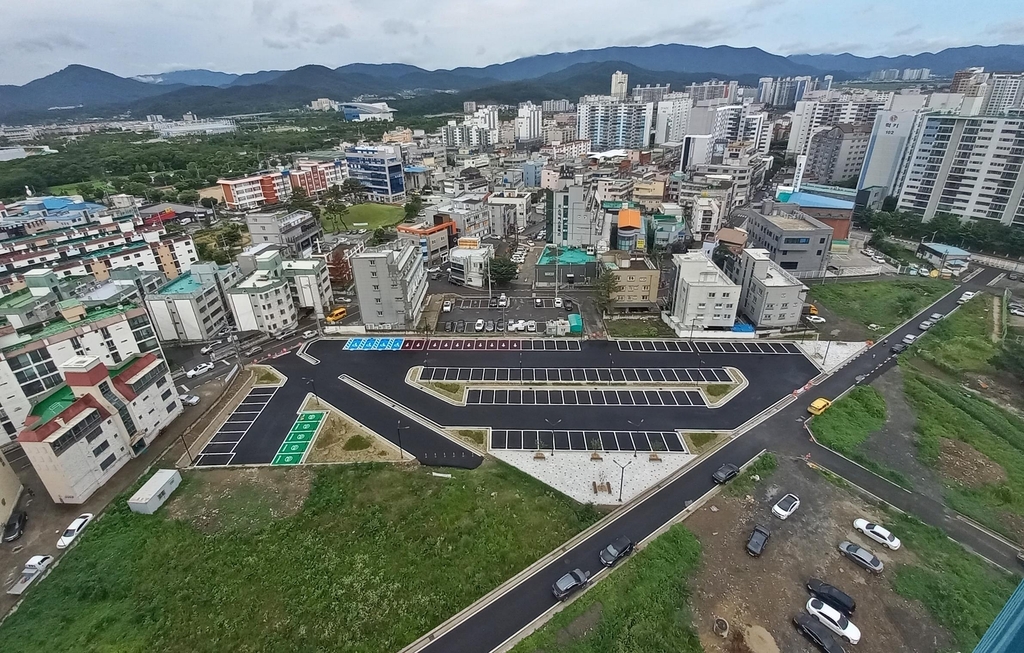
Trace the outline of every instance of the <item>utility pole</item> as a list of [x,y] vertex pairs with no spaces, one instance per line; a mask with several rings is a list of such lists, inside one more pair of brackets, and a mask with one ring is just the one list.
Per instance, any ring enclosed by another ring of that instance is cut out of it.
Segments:
[[628,462],[624,465],[617,461],[613,460],[614,463],[620,467],[620,481],[618,501],[620,504],[622,500],[622,494],[624,479],[624,472],[625,468],[632,464],[632,460]]
[[561,423],[564,420],[559,419],[552,423],[549,419],[545,418],[545,422],[548,424],[551,429],[551,435],[552,439],[551,444],[551,454],[553,458],[555,449],[554,435],[554,431],[553,427]]
[[401,420],[398,420],[396,430],[399,450],[400,456],[400,460],[404,461],[404,450],[402,446],[401,439],[401,431],[411,428],[410,426],[401,426]]

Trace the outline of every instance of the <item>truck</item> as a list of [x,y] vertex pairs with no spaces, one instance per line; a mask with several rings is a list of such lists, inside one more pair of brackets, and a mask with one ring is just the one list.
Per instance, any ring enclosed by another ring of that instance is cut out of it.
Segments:
[[42,576],[54,560],[53,556],[47,555],[38,555],[30,558],[27,562],[19,578],[12,587],[7,590],[7,593],[13,595],[21,595],[29,585]]
[[804,304],[802,311],[802,315],[809,315],[818,316],[818,310],[816,305],[807,303],[809,304]]

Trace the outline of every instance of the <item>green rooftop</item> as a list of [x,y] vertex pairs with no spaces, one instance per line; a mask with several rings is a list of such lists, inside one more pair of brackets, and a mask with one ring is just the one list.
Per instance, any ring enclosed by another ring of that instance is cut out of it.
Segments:
[[196,291],[204,286],[190,273],[184,273],[157,290],[157,294],[163,295],[176,294],[188,294]]
[[51,322],[38,331],[23,334],[29,336],[2,349],[4,353],[19,349],[32,342],[55,335],[76,327],[109,318],[125,312],[125,307],[103,307],[87,311],[84,317],[76,322],[70,323],[63,319]]
[[31,304],[33,300],[30,290],[26,288],[0,298],[0,310],[15,310],[23,308]]
[[72,404],[76,399],[70,386],[64,385],[50,395],[43,399],[33,406],[30,414],[39,417],[40,419],[36,426],[46,423],[58,415]]
[[[584,264],[596,261],[596,257],[588,254],[583,250],[572,248],[559,248],[558,253],[558,264],[562,265],[579,264]],[[553,265],[555,261],[554,247],[548,245],[545,248],[538,260],[537,265]]]
[[638,208],[638,203],[631,201],[602,201],[602,209],[617,210],[625,208]]

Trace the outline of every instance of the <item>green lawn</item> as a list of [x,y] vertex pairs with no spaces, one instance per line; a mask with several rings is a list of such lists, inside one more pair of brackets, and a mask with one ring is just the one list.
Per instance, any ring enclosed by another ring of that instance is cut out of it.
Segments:
[[989,361],[999,350],[999,346],[991,340],[993,321],[992,309],[993,303],[991,295],[981,294],[960,307],[929,330],[914,346],[913,354],[929,362],[955,378],[960,378],[966,372],[990,372],[993,368]]
[[673,338],[677,337],[674,331],[659,318],[651,318],[638,319],[623,319],[619,320],[607,319],[604,322],[607,333],[610,337],[629,338],[658,338],[662,337]]
[[554,653],[637,652],[671,651],[675,653],[701,653],[703,649],[693,628],[689,605],[688,578],[695,573],[700,559],[700,541],[682,525],[675,525],[630,559],[622,563],[607,577],[556,615],[546,625],[513,648],[514,653]]
[[[910,370],[904,370],[904,392],[917,417],[919,457],[927,464],[936,464],[940,454],[941,438],[952,438],[966,443],[1003,467],[1007,480],[971,487],[951,482],[946,491],[946,501],[953,508],[984,524],[988,527],[1018,541],[1023,541],[1020,526],[1024,521],[1024,420],[984,399],[967,392],[955,386]],[[1019,527],[1011,529],[1011,522]]]
[[820,303],[839,316],[865,325],[877,324],[888,330],[905,321],[954,287],[950,281],[922,278],[859,282],[832,283],[812,286],[807,296],[807,302]]
[[[404,210],[402,206],[373,203],[362,203],[349,207],[347,214],[342,218],[350,230],[366,229],[370,231],[382,227],[390,226],[402,221],[404,217]],[[321,220],[325,229],[330,232],[346,230],[340,221],[336,224],[328,215],[324,215]]]
[[[313,474],[310,493],[294,515],[259,507],[272,502],[250,487],[243,500],[222,501],[219,491],[202,500],[206,475],[190,473],[170,504],[152,517],[128,512],[123,494],[45,581],[30,590],[23,605],[0,628],[4,653],[51,652],[57,639],[64,650],[133,652],[312,651],[382,652],[399,650],[597,520],[599,515],[506,465],[487,462],[476,470],[450,470],[453,479],[434,478],[426,468],[398,469],[380,464],[288,469],[284,474]],[[212,530],[166,517],[175,502],[187,508],[219,508],[220,529]]]
[[910,516],[892,512],[887,524],[899,536],[906,547],[915,553],[918,565],[897,565],[894,574],[887,570],[886,574],[896,592],[909,598],[919,600],[938,622],[951,631],[961,651],[971,651],[976,645],[1014,590],[1019,579],[1000,573],[952,541],[940,530],[922,523]]

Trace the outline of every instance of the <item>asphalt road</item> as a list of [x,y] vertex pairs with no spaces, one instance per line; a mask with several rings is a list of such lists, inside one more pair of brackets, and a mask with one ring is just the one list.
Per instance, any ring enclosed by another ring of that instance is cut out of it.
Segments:
[[962,290],[983,288],[999,272],[986,269],[962,288],[925,309],[888,337],[888,343],[880,342],[817,386],[809,393],[687,471],[684,475],[642,501],[629,507],[613,521],[464,621],[420,650],[441,653],[486,653],[493,650],[552,607],[556,602],[551,593],[551,584],[570,569],[579,568],[595,574],[601,571],[597,553],[617,536],[624,535],[637,542],[646,538],[684,509],[686,501],[697,499],[712,488],[711,473],[724,462],[744,463],[765,447],[782,455],[800,456],[810,454],[812,459],[923,521],[943,529],[961,543],[1008,569],[1014,569],[1016,549],[960,520],[943,506],[927,497],[907,492],[822,447],[814,446],[804,427],[807,405],[815,396],[836,397],[857,383],[855,377],[880,373],[878,368],[889,357],[889,347],[908,333],[920,334],[917,324],[933,312],[950,313]]

